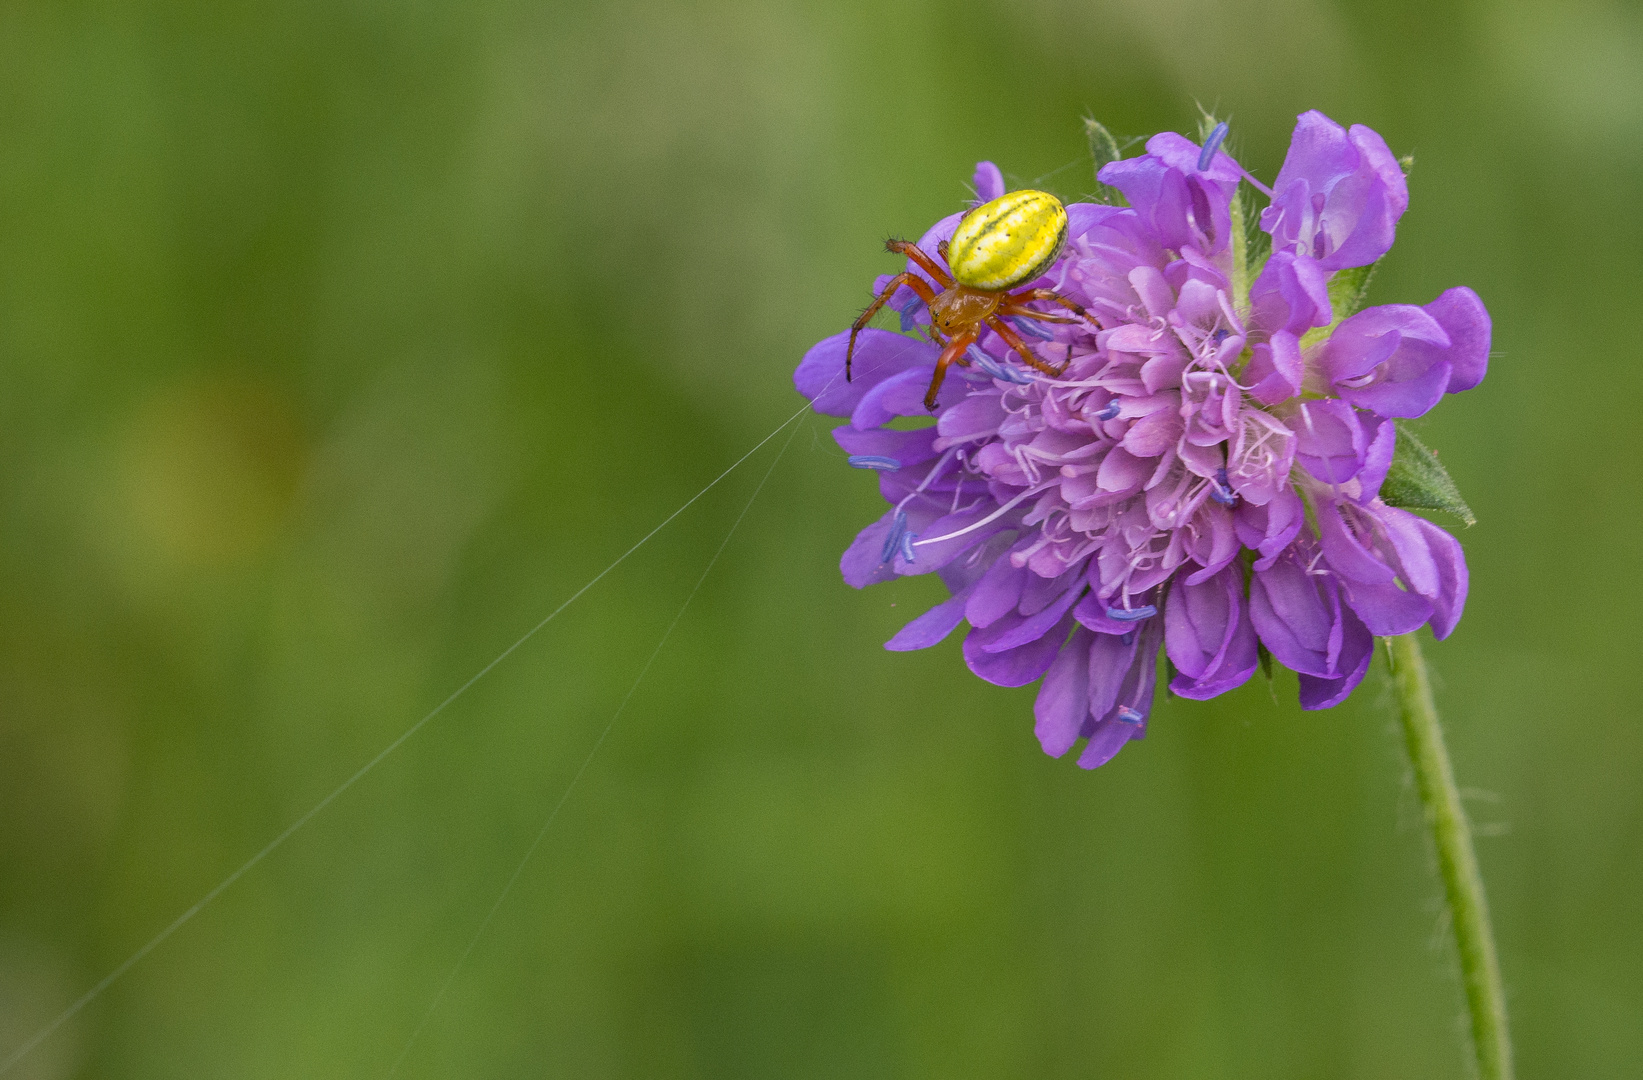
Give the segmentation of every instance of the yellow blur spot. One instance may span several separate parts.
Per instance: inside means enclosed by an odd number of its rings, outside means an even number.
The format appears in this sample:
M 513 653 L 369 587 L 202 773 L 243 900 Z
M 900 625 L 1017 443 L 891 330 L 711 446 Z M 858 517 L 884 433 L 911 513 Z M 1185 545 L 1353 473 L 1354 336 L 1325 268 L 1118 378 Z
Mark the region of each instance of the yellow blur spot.
M 129 430 L 123 452 L 127 520 L 137 532 L 175 563 L 197 567 L 229 564 L 255 554 L 278 529 L 294 496 L 304 462 L 304 442 L 292 409 L 278 387 L 255 380 L 229 377 L 192 380 L 160 392 L 140 407 Z
M 949 243 L 948 261 L 956 283 L 983 291 L 1001 291 L 1042 276 L 1059 256 L 1067 238 L 1068 220 L 1065 209 L 1057 197 L 1041 191 L 1026 189 L 1008 193 L 973 210 L 961 221 Z

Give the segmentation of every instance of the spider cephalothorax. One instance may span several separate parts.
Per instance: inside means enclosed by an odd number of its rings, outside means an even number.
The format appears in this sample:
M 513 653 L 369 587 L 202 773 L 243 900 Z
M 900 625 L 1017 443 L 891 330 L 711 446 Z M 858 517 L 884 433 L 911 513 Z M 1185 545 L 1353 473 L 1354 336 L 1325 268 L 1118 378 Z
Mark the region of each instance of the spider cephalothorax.
M 885 248 L 912 260 L 943 288 L 938 294 L 923 277 L 909 271 L 894 276 L 852 327 L 845 364 L 848 381 L 856 336 L 902 284 L 913 290 L 930 310 L 932 336 L 944 346 L 924 402 L 933 411 L 949 364 L 969 365 L 965 353 L 985 328 L 992 330 L 1031 367 L 1054 377 L 1062 370 L 1038 358 L 1003 317 L 1024 318 L 1056 323 L 1076 323 L 1078 319 L 1048 314 L 1025 306 L 1036 301 L 1050 301 L 1085 318 L 1084 308 L 1052 290 L 1036 288 L 1008 291 L 1043 275 L 1061 254 L 1068 232 L 1068 215 L 1057 197 L 1034 189 L 1008 193 L 973 209 L 960 221 L 950 241 L 942 241 L 937 252 L 949 264 L 946 270 L 913 242 L 888 240 Z

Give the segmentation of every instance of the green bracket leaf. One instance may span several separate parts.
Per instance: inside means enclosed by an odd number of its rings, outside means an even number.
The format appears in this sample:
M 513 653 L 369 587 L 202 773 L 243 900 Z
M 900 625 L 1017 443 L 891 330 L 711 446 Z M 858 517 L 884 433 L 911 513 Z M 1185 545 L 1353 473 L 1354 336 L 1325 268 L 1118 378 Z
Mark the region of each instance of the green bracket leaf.
M 1096 174 L 1107 164 L 1122 159 L 1122 152 L 1115 139 L 1105 126 L 1092 118 L 1086 116 L 1084 123 Z M 1125 200 L 1119 190 L 1097 181 L 1097 200 L 1114 205 L 1125 205 Z
M 1230 122 L 1231 117 L 1218 117 L 1213 111 L 1204 109 L 1200 102 L 1198 106 L 1199 117 L 1197 134 L 1199 143 L 1203 143 L 1210 135 L 1216 126 L 1224 120 Z
M 1396 428 L 1396 443 L 1393 461 L 1381 489 L 1380 496 L 1387 505 L 1408 509 L 1446 512 L 1459 518 L 1468 526 L 1476 524 L 1476 517 L 1462 498 L 1456 486 L 1435 453 L 1399 423 Z

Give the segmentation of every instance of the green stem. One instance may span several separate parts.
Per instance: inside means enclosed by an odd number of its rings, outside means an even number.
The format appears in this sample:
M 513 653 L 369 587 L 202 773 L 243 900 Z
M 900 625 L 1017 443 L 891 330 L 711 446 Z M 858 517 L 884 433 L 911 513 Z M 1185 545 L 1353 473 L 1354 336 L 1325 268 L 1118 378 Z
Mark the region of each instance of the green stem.
M 1250 270 L 1248 263 L 1248 240 L 1246 229 L 1244 201 L 1241 190 L 1234 194 L 1230 208 L 1230 219 L 1232 258 L 1232 281 L 1234 309 L 1241 319 L 1249 314 L 1251 285 Z
M 1386 640 L 1408 750 L 1425 814 L 1436 847 L 1461 964 L 1470 1015 L 1478 1072 L 1482 1080 L 1512 1080 L 1513 1070 L 1504 995 L 1485 893 L 1475 854 L 1472 839 L 1443 738 L 1420 645 L 1413 633 Z

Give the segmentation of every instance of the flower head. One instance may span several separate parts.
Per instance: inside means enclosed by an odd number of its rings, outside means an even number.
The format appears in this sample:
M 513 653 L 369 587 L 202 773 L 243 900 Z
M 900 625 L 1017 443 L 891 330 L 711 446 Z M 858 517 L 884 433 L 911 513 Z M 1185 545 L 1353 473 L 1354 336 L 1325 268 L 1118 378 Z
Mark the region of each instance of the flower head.
M 1425 306 L 1382 305 L 1339 319 L 1329 296 L 1332 277 L 1383 255 L 1408 200 L 1402 172 L 1377 133 L 1304 113 L 1260 227 L 1273 235 L 1272 253 L 1250 280 L 1234 200 L 1245 173 L 1212 135 L 1202 146 L 1171 132 L 1152 137 L 1143 156 L 1106 164 L 1099 180 L 1124 193 L 1128 207 L 1071 203 L 1066 251 L 1039 283 L 1082 306 L 1088 317 L 1072 322 L 1013 320 L 1038 356 L 1061 371 L 1053 377 L 1024 365 L 995 331 L 983 334 L 941 389 L 932 426 L 904 430 L 891 421 L 926 414 L 922 399 L 938 355 L 922 304 L 909 288 L 891 300 L 918 337 L 867 328 L 856 343 L 853 382 L 842 379 L 846 333 L 813 346 L 794 375 L 817 411 L 848 419 L 833 435 L 855 464 L 875 470 L 889 510 L 855 539 L 840 567 L 853 586 L 937 572 L 953 596 L 910 623 L 886 645 L 897 651 L 931 646 L 968 621 L 963 657 L 977 676 L 1010 687 L 1044 679 L 1035 707 L 1037 737 L 1054 756 L 1085 740 L 1079 764 L 1094 768 L 1146 730 L 1161 647 L 1174 669 L 1169 688 L 1182 697 L 1208 699 L 1248 681 L 1265 652 L 1299 674 L 1302 706 L 1321 709 L 1342 701 L 1365 675 L 1374 638 L 1429 625 L 1440 638 L 1452 631 L 1464 605 L 1468 576 L 1459 543 L 1444 530 L 1379 498 L 1399 438 L 1393 419 L 1423 415 L 1444 395 L 1476 386 L 1487 368 L 1490 319 L 1473 291 L 1455 287 Z M 998 169 L 983 162 L 975 176 L 983 200 L 1003 192 Z M 933 252 L 963 215 L 935 225 L 920 244 Z

